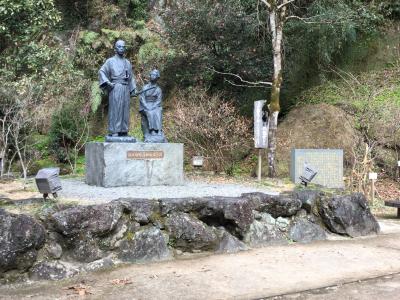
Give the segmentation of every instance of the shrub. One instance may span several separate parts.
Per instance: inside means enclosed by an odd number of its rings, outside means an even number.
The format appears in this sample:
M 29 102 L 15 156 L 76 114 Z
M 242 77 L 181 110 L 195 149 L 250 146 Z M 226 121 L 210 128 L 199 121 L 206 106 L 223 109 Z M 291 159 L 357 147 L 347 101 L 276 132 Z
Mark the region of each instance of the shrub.
M 175 107 L 166 113 L 166 131 L 171 140 L 184 143 L 187 157 L 195 155 L 201 155 L 205 157 L 211 169 L 215 171 L 227 171 L 231 169 L 233 164 L 241 159 L 248 154 L 251 148 L 250 122 L 238 114 L 234 104 L 230 101 L 226 101 L 221 94 L 210 96 L 205 92 L 207 91 L 197 88 L 185 91 L 178 92 L 175 101 Z
M 76 169 L 78 157 L 82 150 L 89 136 L 88 115 L 88 107 L 83 105 L 78 103 L 69 103 L 65 104 L 53 115 L 49 134 L 50 136 L 50 145 L 51 151 L 60 163 L 69 163 L 72 171 L 74 173 Z

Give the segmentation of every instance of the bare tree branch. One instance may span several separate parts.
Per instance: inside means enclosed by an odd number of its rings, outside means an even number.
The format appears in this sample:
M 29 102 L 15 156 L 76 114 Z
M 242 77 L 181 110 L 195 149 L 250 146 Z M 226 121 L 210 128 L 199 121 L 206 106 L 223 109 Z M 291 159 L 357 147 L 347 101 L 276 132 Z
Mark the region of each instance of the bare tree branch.
M 266 0 L 261 0 L 261 2 L 265 4 L 269 10 L 271 8 L 271 4 Z
M 295 1 L 296 0 L 288 0 L 290 1 L 285 0 L 283 3 L 277 6 L 277 10 L 279 10 L 284 7 Z
M 272 82 L 268 82 L 262 81 L 253 82 L 245 80 L 240 76 L 237 74 L 226 72 L 221 72 L 216 70 L 212 68 L 208 68 L 208 67 L 206 68 L 218 74 L 232 76 L 240 80 L 241 82 L 254 87 L 263 85 L 264 86 L 272 86 Z
M 254 88 L 265 88 L 265 86 L 254 85 L 238 84 L 235 83 L 227 79 L 223 79 L 227 82 L 233 86 L 241 87 Z
M 341 21 L 340 19 L 334 20 L 309 21 L 317 16 L 305 18 L 294 15 L 290 15 L 292 16 L 288 16 L 285 18 L 285 22 L 291 19 L 296 19 L 301 21 L 306 24 L 337 24 L 341 23 Z

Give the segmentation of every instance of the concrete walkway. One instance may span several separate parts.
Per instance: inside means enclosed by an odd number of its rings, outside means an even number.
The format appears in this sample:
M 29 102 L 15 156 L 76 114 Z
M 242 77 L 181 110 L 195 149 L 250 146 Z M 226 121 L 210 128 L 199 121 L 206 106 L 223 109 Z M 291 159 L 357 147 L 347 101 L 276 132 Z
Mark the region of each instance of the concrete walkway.
M 257 299 L 293 293 L 399 273 L 400 269 L 400 235 L 398 222 L 384 222 L 384 234 L 375 237 L 319 242 L 304 245 L 300 244 L 262 248 L 229 255 L 213 255 L 146 265 L 129 265 L 111 270 L 89 274 L 66 281 L 37 283 L 30 285 L 7 287 L 0 287 L 0 299 L 70 299 L 73 291 L 65 288 L 78 284 L 83 280 L 92 294 L 85 299 L 192 299 Z M 113 284 L 114 279 L 128 279 L 132 283 L 125 285 Z

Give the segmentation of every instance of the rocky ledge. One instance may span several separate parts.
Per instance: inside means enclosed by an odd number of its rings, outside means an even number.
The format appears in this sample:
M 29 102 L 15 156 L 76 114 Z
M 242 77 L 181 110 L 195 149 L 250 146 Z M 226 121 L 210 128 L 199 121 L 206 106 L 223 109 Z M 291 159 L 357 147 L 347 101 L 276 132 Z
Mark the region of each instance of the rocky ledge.
M 260 193 L 248 193 L 236 198 L 222 197 L 188 198 L 176 199 L 141 199 L 127 198 L 115 200 L 107 204 L 67 207 L 60 205 L 54 205 L 39 214 L 34 218 L 26 215 L 15 215 L 0 208 L 0 282 L 5 283 L 17 280 L 34 279 L 56 280 L 70 277 L 78 273 L 109 267 L 122 262 L 145 262 L 166 260 L 191 252 L 209 251 L 219 253 L 230 253 L 258 247 L 296 242 L 304 243 L 326 239 L 327 233 L 331 233 L 355 237 L 379 233 L 379 225 L 371 213 L 366 200 L 362 194 L 338 195 L 329 195 L 313 190 L 300 190 L 292 193 L 273 196 Z

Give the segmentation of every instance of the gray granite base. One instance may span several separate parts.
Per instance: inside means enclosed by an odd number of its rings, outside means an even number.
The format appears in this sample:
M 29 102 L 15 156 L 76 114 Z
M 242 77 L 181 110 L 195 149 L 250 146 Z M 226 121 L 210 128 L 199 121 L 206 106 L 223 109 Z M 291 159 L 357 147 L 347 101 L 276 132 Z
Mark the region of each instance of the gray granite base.
M 107 136 L 109 135 L 105 136 L 105 142 L 109 142 L 126 143 L 136 143 L 137 141 L 135 137 L 127 136 Z
M 104 187 L 133 186 L 179 185 L 184 185 L 183 168 L 183 144 L 163 143 L 108 143 L 93 142 L 86 144 L 85 148 L 86 168 L 86 184 Z

